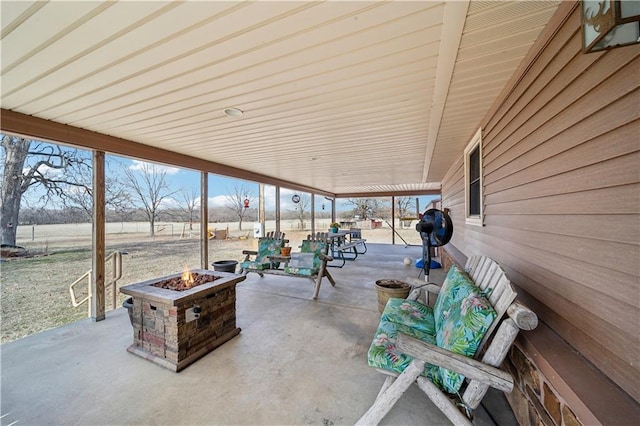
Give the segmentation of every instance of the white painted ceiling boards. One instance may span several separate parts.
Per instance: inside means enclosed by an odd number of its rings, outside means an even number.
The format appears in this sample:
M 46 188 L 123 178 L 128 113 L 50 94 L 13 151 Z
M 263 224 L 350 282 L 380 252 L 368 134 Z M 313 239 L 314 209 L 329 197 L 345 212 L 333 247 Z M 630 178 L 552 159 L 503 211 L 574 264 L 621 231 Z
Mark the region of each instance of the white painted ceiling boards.
M 1 108 L 244 169 L 336 194 L 439 189 L 441 179 L 477 129 L 480 122 L 558 6 L 558 2 L 436 1 L 373 2 L 359 1 L 309 2 L 158 2 L 64 2 L 1 1 Z M 226 107 L 237 107 L 245 113 L 235 119 L 222 113 Z

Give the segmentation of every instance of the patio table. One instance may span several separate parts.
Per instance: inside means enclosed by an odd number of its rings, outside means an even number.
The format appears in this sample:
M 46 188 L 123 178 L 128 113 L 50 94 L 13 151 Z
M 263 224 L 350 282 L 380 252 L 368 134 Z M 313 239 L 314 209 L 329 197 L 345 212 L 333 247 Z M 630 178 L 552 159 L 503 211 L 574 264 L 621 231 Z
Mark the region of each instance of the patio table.
M 326 266 L 337 267 L 343 267 L 347 260 L 355 260 L 359 254 L 355 248 L 357 242 L 346 241 L 346 236 L 349 235 L 350 240 L 352 234 L 358 231 L 344 230 L 346 231 L 331 232 L 327 234 L 330 242 L 330 248 L 332 256 L 335 260 L 342 260 L 342 264 L 338 265 L 333 265 L 329 264 Z M 345 256 L 346 251 L 354 256 Z

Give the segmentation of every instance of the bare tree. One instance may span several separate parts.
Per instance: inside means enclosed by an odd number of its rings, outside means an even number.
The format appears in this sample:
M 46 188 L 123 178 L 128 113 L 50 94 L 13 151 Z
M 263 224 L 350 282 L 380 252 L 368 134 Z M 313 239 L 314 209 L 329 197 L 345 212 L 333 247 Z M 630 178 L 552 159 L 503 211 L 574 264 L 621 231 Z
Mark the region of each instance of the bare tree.
M 166 172 L 162 167 L 142 161 L 140 168 L 135 170 L 129 167 L 122 166 L 124 177 L 124 185 L 131 191 L 131 195 L 134 200 L 139 202 L 142 206 L 148 221 L 150 222 L 150 236 L 155 238 L 155 222 L 161 206 L 161 202 L 178 191 L 172 191 L 166 179 Z
M 85 191 L 89 190 L 85 183 L 77 179 L 80 174 L 91 167 L 90 157 L 75 149 L 62 148 L 60 146 L 8 135 L 1 135 L 0 144 L 2 148 L 0 200 L 0 223 L 2 244 L 15 245 L 21 203 L 23 196 L 28 189 L 38 187 L 43 190 L 40 196 L 41 201 L 46 202 L 55 197 L 65 199 L 71 192 L 70 187 Z
M 249 209 L 245 206 L 245 200 L 248 200 L 249 204 L 255 201 L 255 198 L 248 187 L 243 184 L 235 184 L 232 192 L 227 189 L 230 194 L 225 196 L 225 202 L 224 204 L 227 209 L 231 210 L 238 219 L 239 223 L 239 230 L 242 230 L 242 224 L 246 214 Z
M 384 205 L 379 199 L 375 198 L 350 198 L 344 204 L 352 206 L 352 212 L 353 216 L 359 216 L 360 219 L 364 220 L 373 218 L 381 214 L 384 207 Z
M 401 196 L 399 197 L 395 197 L 395 209 L 396 217 L 402 219 L 403 218 L 410 217 L 411 211 L 415 206 L 413 198 L 408 196 Z M 401 219 L 400 223 L 401 227 L 403 226 L 403 222 Z
M 299 227 L 302 231 L 305 227 L 304 220 L 307 212 L 310 208 L 310 197 L 305 195 L 301 195 L 299 202 L 294 205 L 293 211 L 297 220 L 299 221 Z
M 197 214 L 200 204 L 200 195 L 199 191 L 193 188 L 188 189 L 184 188 L 179 192 L 183 202 L 180 208 L 183 212 L 187 214 L 189 219 L 189 230 L 193 232 L 193 224 L 194 220 L 197 216 Z
M 85 219 L 91 219 L 93 206 L 93 178 L 91 169 L 85 169 L 78 172 L 77 179 L 84 184 L 84 187 L 71 188 L 63 200 L 63 205 L 71 210 L 79 211 L 83 214 Z M 116 177 L 107 175 L 105 178 L 105 208 L 121 213 L 125 212 L 131 208 L 131 198 L 124 184 Z

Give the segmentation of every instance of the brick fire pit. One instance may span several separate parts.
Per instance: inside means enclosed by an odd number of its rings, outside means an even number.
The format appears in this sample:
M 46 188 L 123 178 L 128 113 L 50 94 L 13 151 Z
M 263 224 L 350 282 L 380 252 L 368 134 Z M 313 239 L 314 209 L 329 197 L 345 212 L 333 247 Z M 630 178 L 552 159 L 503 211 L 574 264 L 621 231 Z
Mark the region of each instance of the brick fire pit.
M 236 327 L 236 284 L 244 280 L 245 276 L 222 272 L 196 269 L 189 271 L 193 274 L 215 277 L 214 281 L 207 282 L 182 291 L 170 290 L 155 285 L 180 277 L 181 273 L 125 286 L 119 290 L 123 293 L 133 297 L 133 308 L 131 319 L 134 331 L 134 343 L 126 350 L 174 371 L 179 371 L 240 333 L 241 329 Z

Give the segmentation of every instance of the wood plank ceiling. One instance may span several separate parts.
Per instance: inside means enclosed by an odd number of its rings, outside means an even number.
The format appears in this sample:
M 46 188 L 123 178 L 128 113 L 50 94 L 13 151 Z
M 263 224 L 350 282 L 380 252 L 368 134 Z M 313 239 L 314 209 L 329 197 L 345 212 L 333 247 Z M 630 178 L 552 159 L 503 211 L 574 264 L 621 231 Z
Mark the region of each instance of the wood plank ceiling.
M 426 191 L 440 189 L 440 181 L 477 129 L 480 122 L 554 12 L 559 2 L 535 1 L 278 2 L 53 2 L 1 1 L 1 108 L 258 173 L 335 194 Z M 245 113 L 236 119 L 222 113 L 226 107 L 237 107 Z

